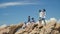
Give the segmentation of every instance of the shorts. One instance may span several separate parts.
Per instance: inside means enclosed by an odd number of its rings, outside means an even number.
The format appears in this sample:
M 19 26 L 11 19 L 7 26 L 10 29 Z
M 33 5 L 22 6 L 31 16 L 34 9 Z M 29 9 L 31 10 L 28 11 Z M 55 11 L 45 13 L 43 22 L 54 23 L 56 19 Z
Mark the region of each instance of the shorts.
M 45 20 L 45 18 L 39 17 L 39 20 Z

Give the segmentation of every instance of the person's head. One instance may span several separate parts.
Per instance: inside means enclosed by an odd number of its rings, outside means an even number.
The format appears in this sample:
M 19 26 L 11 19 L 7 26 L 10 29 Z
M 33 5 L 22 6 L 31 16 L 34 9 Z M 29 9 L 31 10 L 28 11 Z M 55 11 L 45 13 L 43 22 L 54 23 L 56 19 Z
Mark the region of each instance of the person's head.
M 47 10 L 43 9 L 42 11 L 45 12 Z
M 30 18 L 30 16 L 27 17 Z
M 41 12 L 41 10 L 38 11 Z
M 34 20 L 34 18 L 31 19 Z

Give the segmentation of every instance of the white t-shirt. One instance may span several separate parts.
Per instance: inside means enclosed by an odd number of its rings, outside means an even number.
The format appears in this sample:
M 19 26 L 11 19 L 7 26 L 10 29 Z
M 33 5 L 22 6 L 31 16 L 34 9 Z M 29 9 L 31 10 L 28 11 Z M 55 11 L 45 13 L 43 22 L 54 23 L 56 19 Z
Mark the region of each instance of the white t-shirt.
M 45 18 L 46 14 L 47 13 L 42 11 L 39 13 L 39 17 L 44 18 Z

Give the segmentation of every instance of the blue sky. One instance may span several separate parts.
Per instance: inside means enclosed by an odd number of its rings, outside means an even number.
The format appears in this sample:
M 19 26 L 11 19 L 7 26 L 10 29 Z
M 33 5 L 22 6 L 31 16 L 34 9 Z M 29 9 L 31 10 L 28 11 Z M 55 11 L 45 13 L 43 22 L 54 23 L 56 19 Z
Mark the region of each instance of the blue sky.
M 37 22 L 39 16 L 39 12 L 38 14 L 39 9 L 44 9 L 45 7 L 46 11 L 47 15 L 46 13 L 46 19 L 49 19 L 53 17 L 57 19 L 60 19 L 60 0 L 0 0 L 0 25 L 5 24 L 18 24 L 16 23 L 27 21 L 27 18 L 30 14 L 31 18 L 34 17 Z

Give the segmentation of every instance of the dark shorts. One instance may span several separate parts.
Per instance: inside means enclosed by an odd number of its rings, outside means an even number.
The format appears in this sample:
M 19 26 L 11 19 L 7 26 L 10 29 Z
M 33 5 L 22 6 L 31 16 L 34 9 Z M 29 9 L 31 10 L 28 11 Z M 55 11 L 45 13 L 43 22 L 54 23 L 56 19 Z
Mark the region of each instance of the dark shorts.
M 45 20 L 45 18 L 43 18 L 39 17 L 39 20 Z

